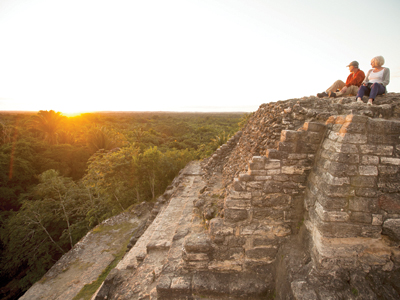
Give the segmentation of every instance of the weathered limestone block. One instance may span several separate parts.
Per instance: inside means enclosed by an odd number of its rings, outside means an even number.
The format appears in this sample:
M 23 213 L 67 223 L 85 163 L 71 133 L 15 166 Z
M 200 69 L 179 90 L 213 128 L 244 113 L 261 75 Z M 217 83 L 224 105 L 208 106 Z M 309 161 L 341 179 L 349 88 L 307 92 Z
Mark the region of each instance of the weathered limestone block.
M 292 142 L 279 142 L 278 150 L 280 151 L 295 152 L 296 152 L 296 150 L 297 144 Z
M 289 180 L 289 176 L 284 174 L 276 174 L 278 175 L 273 175 L 272 178 L 273 181 L 281 182 L 285 182 L 285 181 Z
M 308 154 L 300 153 L 291 153 L 288 155 L 288 159 L 291 160 L 303 160 L 309 158 L 309 155 Z
M 246 189 L 251 196 L 251 192 L 257 190 L 262 190 L 264 186 L 264 181 L 255 181 L 256 178 L 254 176 L 254 181 L 247 182 Z
M 328 210 L 339 210 L 347 208 L 347 207 L 349 203 L 349 198 L 347 197 L 333 197 L 325 196 L 321 194 L 318 193 L 316 197 L 316 198 L 319 203 L 323 207 Z
M 291 284 L 291 289 L 295 300 L 317 300 L 318 298 L 316 293 L 315 292 L 307 282 L 303 280 L 296 280 L 298 281 L 293 281 Z
M 291 229 L 289 225 L 283 224 L 275 224 L 272 228 L 271 230 L 274 235 L 278 237 L 285 237 L 290 235 L 291 233 Z
M 386 157 L 381 157 L 380 160 L 381 164 L 394 165 L 399 166 L 400 164 L 400 158 Z
M 281 159 L 281 152 L 277 151 L 279 150 L 273 149 L 269 149 L 265 151 L 267 152 L 265 153 L 267 158 L 272 159 L 277 159 L 277 160 Z
M 189 261 L 185 261 L 185 269 L 189 270 L 198 271 L 203 271 L 208 270 L 209 261 L 191 261 L 187 260 Z
M 367 136 L 369 145 L 370 144 L 398 144 L 400 141 L 400 135 L 398 134 L 394 134 L 396 135 L 369 135 Z
M 252 239 L 250 239 L 251 243 L 250 244 L 251 247 L 270 246 L 278 247 L 280 243 L 280 238 L 276 237 L 275 235 L 271 234 L 272 235 L 262 236 L 256 236 Z
M 305 183 L 307 179 L 307 175 L 305 174 L 300 175 L 294 174 L 288 176 L 289 180 L 288 178 L 287 182 L 292 181 L 290 182 L 301 183 Z
M 235 222 L 246 220 L 248 218 L 248 214 L 247 210 L 243 209 L 225 209 L 224 212 L 225 219 L 228 221 Z
M 326 166 L 326 168 L 331 175 L 338 177 L 354 176 L 359 174 L 358 171 L 357 165 L 349 164 L 344 164 L 336 162 L 329 162 Z
M 383 221 L 383 215 L 381 214 L 372 214 L 372 225 L 382 225 Z
M 313 231 L 313 236 L 314 246 L 320 255 L 319 258 L 341 258 L 345 257 L 354 258 L 366 248 L 369 244 L 365 245 L 366 239 L 361 238 L 357 237 L 351 238 L 328 238 L 323 236 L 317 231 Z
M 330 131 L 328 135 L 328 139 L 330 139 L 332 141 L 337 141 L 338 137 L 339 137 L 339 133 L 332 131 Z
M 239 178 L 234 178 L 233 185 L 233 189 L 238 192 L 245 191 L 246 189 L 246 182 L 244 181 L 240 181 Z
M 391 257 L 394 262 L 398 264 L 400 264 L 400 249 L 398 248 L 394 248 L 390 250 L 392 251 L 392 253 Z
M 256 220 L 272 219 L 275 220 L 283 220 L 284 216 L 284 210 L 281 208 L 276 209 L 272 208 L 258 208 L 254 210 L 253 215 L 253 219 Z
M 314 144 L 310 143 L 298 143 L 296 151 L 300 153 L 314 153 L 318 150 L 319 146 L 319 144 L 315 143 Z
M 184 248 L 186 252 L 203 253 L 207 253 L 212 251 L 212 245 L 211 240 L 207 233 L 192 233 L 185 238 L 184 244 Z
M 209 255 L 208 257 L 207 253 L 191 253 L 183 252 L 182 256 L 183 260 L 188 261 L 193 261 L 208 262 L 209 260 Z
M 223 261 L 214 261 L 210 262 L 208 266 L 208 270 L 212 271 L 221 272 L 238 272 L 242 271 L 242 265 L 240 261 L 236 260 L 227 260 Z
M 171 284 L 169 292 L 176 296 L 183 295 L 190 295 L 191 291 L 191 277 L 189 276 L 181 276 L 179 277 L 175 277 L 171 280 Z
M 276 159 L 268 159 L 265 164 L 264 167 L 265 170 L 275 169 L 279 169 L 281 166 L 281 161 Z
M 278 248 L 275 246 L 264 246 L 260 247 L 256 247 L 251 249 L 246 249 L 245 252 L 246 257 L 252 259 L 264 259 L 271 262 L 275 259 Z
M 389 195 L 394 194 L 400 193 L 400 186 L 398 183 L 400 179 L 400 174 L 394 174 L 396 175 L 391 175 L 381 176 L 378 178 L 378 182 L 377 184 L 380 191 Z
M 386 120 L 372 119 L 371 119 L 367 122 L 367 126 L 366 127 L 368 132 L 376 134 L 382 134 L 382 135 L 386 134 L 390 132 L 390 124 L 391 122 Z
M 252 205 L 256 207 L 278 207 L 290 205 L 292 197 L 289 195 L 284 194 L 280 193 L 275 193 L 273 194 L 263 194 L 262 196 L 254 197 L 253 197 L 252 201 Z
M 283 142 L 297 142 L 299 139 L 301 135 L 301 132 L 296 131 L 292 130 L 282 130 L 281 133 L 280 141 Z
M 361 158 L 361 164 L 364 165 L 378 165 L 379 163 L 379 156 L 367 155 L 363 155 Z
M 393 120 L 391 121 L 390 122 L 390 126 L 386 127 L 387 133 L 393 133 L 395 134 L 400 133 L 400 123 L 399 121 L 395 121 Z
M 381 175 L 393 175 L 397 173 L 399 173 L 400 167 L 395 165 L 379 165 L 378 168 L 378 173 Z
M 281 170 L 280 168 L 278 169 L 271 169 L 266 171 L 267 173 L 268 180 L 273 179 L 272 175 L 277 175 L 281 174 Z
M 323 151 L 321 154 L 322 157 L 335 162 L 346 164 L 358 164 L 359 162 L 359 156 L 358 154 L 344 153 L 335 153 L 327 151 Z
M 367 264 L 368 265 L 384 265 L 388 262 L 390 261 L 391 251 L 391 250 L 378 244 L 379 245 L 373 245 L 366 249 L 361 253 L 359 255 L 359 260 L 363 263 Z
M 230 191 L 229 196 L 229 198 L 239 200 L 251 200 L 252 197 L 251 192 L 243 191 L 244 192 Z
M 171 283 L 171 279 L 169 276 L 163 275 L 159 278 L 157 286 L 157 291 L 159 294 L 168 293 Z
M 350 215 L 346 212 L 338 211 L 331 211 L 325 210 L 317 201 L 315 210 L 320 219 L 327 222 L 346 222 L 350 219 Z
M 320 178 L 328 184 L 337 186 L 341 186 L 350 184 L 350 178 L 348 177 L 336 177 L 327 172 L 328 173 L 323 173 L 322 177 Z
M 263 170 L 264 168 L 265 160 L 266 158 L 262 156 L 254 156 L 249 164 L 249 170 Z
M 275 225 L 270 222 L 253 222 L 252 224 L 240 226 L 239 230 L 239 234 L 245 236 L 252 235 L 261 236 L 259 235 L 266 236 L 274 236 L 274 234 L 272 230 Z
M 381 155 L 386 156 L 391 156 L 393 153 L 393 146 L 379 145 L 372 145 L 368 144 L 366 145 L 362 145 L 360 146 L 360 150 L 362 154 L 369 154 L 381 156 Z
M 249 175 L 254 176 L 254 180 L 257 180 L 255 179 L 256 177 L 257 176 L 265 176 L 267 175 L 267 171 L 263 169 L 264 170 L 250 170 L 249 168 L 248 173 Z
M 303 125 L 302 130 L 314 132 L 318 132 L 322 134 L 324 133 L 326 129 L 326 125 L 320 123 L 312 122 L 305 122 Z
M 397 242 L 399 242 L 400 240 L 400 219 L 388 219 L 383 223 L 382 230 L 383 228 L 382 234 L 389 236 L 391 239 Z
M 361 197 L 374 197 L 378 196 L 378 191 L 376 189 L 372 188 L 367 188 L 363 187 L 365 188 L 355 188 L 355 195 Z
M 366 166 L 360 165 L 359 168 L 359 174 L 363 176 L 377 176 L 378 174 L 378 170 L 377 166 L 369 165 L 364 165 Z
M 384 194 L 386 195 L 381 195 L 378 200 L 379 206 L 380 208 L 390 214 L 400 214 L 400 194 Z
M 322 236 L 326 237 L 337 238 L 362 237 L 379 238 L 381 233 L 381 227 L 379 226 L 366 225 L 350 223 L 332 222 L 326 222 L 322 220 L 317 219 L 314 226 L 318 229 Z
M 340 127 L 339 133 L 356 133 L 363 134 L 366 132 L 366 128 L 365 123 L 359 123 L 352 121 L 351 122 L 347 121 Z
M 240 173 L 239 176 L 239 180 L 242 181 L 246 182 L 251 181 L 252 181 L 254 177 L 246 173 Z
M 377 197 L 373 198 L 361 197 L 353 197 L 349 199 L 349 210 L 357 212 L 364 212 L 375 213 L 379 211 L 378 201 Z
M 264 183 L 263 190 L 261 190 L 265 193 L 279 193 L 283 191 L 282 184 L 282 182 L 271 181 L 267 181 Z
M 351 144 L 346 144 L 340 143 L 336 141 L 333 141 L 329 139 L 325 139 L 322 146 L 323 149 L 328 150 L 333 152 L 342 153 L 358 153 L 358 150 L 357 145 Z
M 344 122 L 343 124 L 347 123 L 345 122 L 360 123 L 366 123 L 371 119 L 366 116 L 360 115 L 355 115 L 352 114 L 345 116 Z
M 323 187 L 323 191 L 326 196 L 331 197 L 340 197 L 338 198 L 345 197 L 354 196 L 354 188 L 350 186 L 338 186 L 328 185 L 327 183 L 327 185 Z
M 371 224 L 372 222 L 372 216 L 370 213 L 362 212 L 352 212 L 350 216 L 350 220 L 353 222 L 358 223 L 362 223 Z
M 197 294 L 202 295 L 205 293 L 210 293 L 210 291 L 215 291 L 215 294 L 229 294 L 230 290 L 229 289 L 229 284 L 226 283 L 230 281 L 230 274 L 213 273 L 205 272 L 200 272 L 194 274 L 192 281 L 192 290 Z
M 354 176 L 356 177 L 351 177 L 351 185 L 355 187 L 372 187 L 370 188 L 376 187 L 376 180 L 377 180 L 375 176 Z
M 283 166 L 282 169 L 282 173 L 285 174 L 291 175 L 294 174 L 303 174 L 305 170 L 310 169 L 310 167 L 292 166 Z
M 367 136 L 363 134 L 351 133 L 339 133 L 337 140 L 337 142 L 343 143 L 354 144 L 366 144 L 367 142 Z
M 224 207 L 227 209 L 246 209 L 251 208 L 251 200 L 243 199 L 233 199 L 229 196 L 225 199 L 224 203 Z

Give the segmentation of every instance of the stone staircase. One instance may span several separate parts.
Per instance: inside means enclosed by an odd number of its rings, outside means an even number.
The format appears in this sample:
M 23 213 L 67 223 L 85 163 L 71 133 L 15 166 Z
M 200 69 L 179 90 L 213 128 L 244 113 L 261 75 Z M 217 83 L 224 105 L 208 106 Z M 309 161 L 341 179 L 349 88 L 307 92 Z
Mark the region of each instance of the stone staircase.
M 184 238 L 190 230 L 193 207 L 193 202 L 196 198 L 204 184 L 202 180 L 200 166 L 200 162 L 193 162 L 186 167 L 180 175 L 181 179 L 177 187 L 171 197 L 168 203 L 161 207 L 157 216 L 147 230 L 114 269 L 110 273 L 96 293 L 92 298 L 96 300 L 105 299 L 157 299 L 157 292 L 156 287 L 159 281 L 161 273 L 169 274 L 175 273 L 180 267 L 182 259 L 182 246 Z

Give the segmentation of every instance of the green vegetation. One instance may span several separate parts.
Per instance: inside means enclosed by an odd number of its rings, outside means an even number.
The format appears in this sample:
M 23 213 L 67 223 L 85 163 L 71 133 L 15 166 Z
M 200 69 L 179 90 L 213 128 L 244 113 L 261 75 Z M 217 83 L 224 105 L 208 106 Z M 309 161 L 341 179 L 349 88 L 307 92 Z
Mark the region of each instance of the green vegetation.
M 129 242 L 130 238 L 128 238 L 127 241 L 120 246 L 120 250 L 114 255 L 115 257 L 113 260 L 96 280 L 90 284 L 86 284 L 72 300 L 77 300 L 81 299 L 86 300 L 90 300 L 93 295 L 104 281 L 112 269 L 117 266 L 119 262 L 123 257 L 126 252 L 127 246 Z M 121 229 L 121 225 L 117 226 L 107 226 L 106 230 L 110 230 Z M 104 232 L 104 227 L 100 225 L 94 229 L 98 232 Z
M 0 276 L 1 288 L 0 298 L 16 299 L 36 281 L 40 279 L 51 266 L 92 228 L 104 220 L 125 210 L 137 202 L 152 201 L 161 195 L 181 169 L 190 161 L 209 156 L 233 134 L 240 129 L 238 124 L 245 124 L 249 115 L 234 113 L 92 113 L 69 118 L 55 111 L 41 111 L 37 114 L 23 113 L 0 113 Z

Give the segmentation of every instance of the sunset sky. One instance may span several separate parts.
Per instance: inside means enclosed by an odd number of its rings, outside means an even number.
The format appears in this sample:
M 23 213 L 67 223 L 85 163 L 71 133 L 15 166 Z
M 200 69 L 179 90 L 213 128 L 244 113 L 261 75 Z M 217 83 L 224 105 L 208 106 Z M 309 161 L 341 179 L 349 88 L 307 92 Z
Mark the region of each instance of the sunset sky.
M 337 79 L 345 80 L 349 73 L 347 65 L 356 59 L 366 73 L 374 56 L 383 55 L 391 72 L 391 81 L 387 88 L 389 92 L 400 92 L 400 0 L 363 1 L 355 0 L 274 0 L 87 0 L 0 0 L 0 110 L 56 110 L 64 113 L 90 111 L 140 111 L 144 110 L 167 111 L 254 111 L 263 103 L 313 95 L 326 89 Z

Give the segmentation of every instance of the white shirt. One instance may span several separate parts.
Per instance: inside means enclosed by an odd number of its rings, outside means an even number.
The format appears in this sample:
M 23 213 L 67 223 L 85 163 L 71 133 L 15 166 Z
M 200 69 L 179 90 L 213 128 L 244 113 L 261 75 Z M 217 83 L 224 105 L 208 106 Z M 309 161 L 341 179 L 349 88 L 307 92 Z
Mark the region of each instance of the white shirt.
M 369 82 L 372 83 L 382 83 L 383 81 L 383 73 L 384 69 L 382 69 L 382 70 L 378 72 L 374 72 L 372 71 L 369 76 L 368 79 Z

